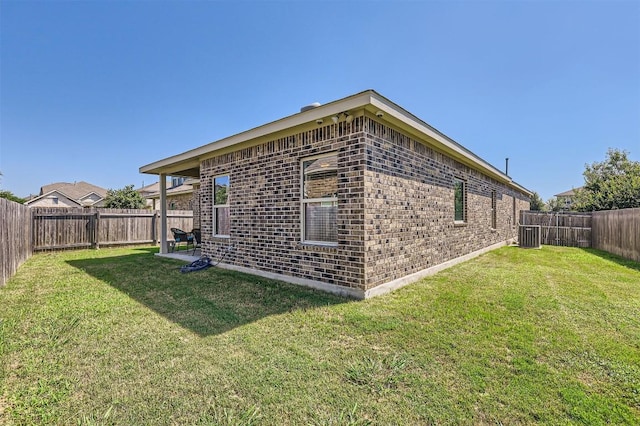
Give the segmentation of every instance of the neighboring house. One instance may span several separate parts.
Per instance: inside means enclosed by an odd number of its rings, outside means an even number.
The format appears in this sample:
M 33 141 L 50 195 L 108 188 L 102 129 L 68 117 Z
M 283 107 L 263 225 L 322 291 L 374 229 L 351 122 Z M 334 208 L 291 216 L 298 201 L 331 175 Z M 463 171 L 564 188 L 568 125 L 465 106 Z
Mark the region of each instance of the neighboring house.
M 570 190 L 554 195 L 557 199 L 562 210 L 571 210 L 573 204 L 575 200 L 576 191 L 582 189 L 582 187 L 577 187 L 579 188 L 574 188 Z
M 24 203 L 31 207 L 102 207 L 107 193 L 106 189 L 82 181 L 72 183 L 60 182 L 42 186 L 39 195 L 31 198 Z
M 189 178 L 172 178 L 171 182 L 175 184 L 166 190 L 166 208 L 169 210 L 192 210 L 194 213 L 194 227 L 198 228 L 199 218 L 199 209 L 200 203 L 198 189 L 200 184 L 199 179 Z M 150 203 L 147 204 L 154 210 L 160 210 L 160 192 L 159 183 L 155 183 L 157 190 L 146 195 L 145 197 Z
M 518 212 L 528 209 L 531 192 L 515 182 L 507 175 L 407 111 L 374 91 L 370 90 L 323 105 L 304 107 L 301 112 L 244 132 L 141 167 L 140 172 L 169 176 L 190 176 L 200 179 L 202 254 L 221 261 L 220 266 L 283 280 L 357 298 L 366 298 L 398 288 L 445 267 L 516 240 Z M 160 252 L 168 252 L 164 240 Z
M 197 204 L 198 200 L 194 195 L 195 190 L 197 195 L 197 188 L 199 185 L 199 179 L 188 178 L 174 186 L 167 188 L 166 194 L 167 210 L 191 210 L 194 208 L 194 204 Z M 160 208 L 159 200 L 160 196 L 159 184 L 157 184 L 157 190 L 148 194 L 144 197 L 152 201 L 152 207 L 155 211 Z
M 151 196 L 152 195 L 160 192 L 160 185 L 159 181 L 149 185 L 144 186 L 144 185 L 140 188 L 136 190 L 145 200 L 147 208 L 155 209 L 155 205 L 154 200 Z

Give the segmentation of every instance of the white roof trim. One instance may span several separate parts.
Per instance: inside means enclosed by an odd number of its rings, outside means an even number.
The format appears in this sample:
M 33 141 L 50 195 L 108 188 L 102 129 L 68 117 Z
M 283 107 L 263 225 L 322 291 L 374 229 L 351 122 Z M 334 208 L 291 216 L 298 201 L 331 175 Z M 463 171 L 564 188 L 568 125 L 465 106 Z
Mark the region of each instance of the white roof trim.
M 302 112 L 291 115 L 281 119 L 207 144 L 202 146 L 146 165 L 139 168 L 140 173 L 159 174 L 171 174 L 171 172 L 193 167 L 199 167 L 201 157 L 205 157 L 215 151 L 311 122 L 346 111 L 371 106 L 374 110 L 379 110 L 440 144 L 439 148 L 447 154 L 453 153 L 460 160 L 513 187 L 531 195 L 529 190 L 516 183 L 508 176 L 475 154 L 396 104 L 372 90 L 369 90 Z M 383 116 L 382 121 L 389 118 Z
M 81 206 L 81 204 L 76 200 L 70 197 L 61 191 L 55 189 L 39 196 L 33 198 L 25 202 L 24 204 L 27 205 L 34 203 L 35 201 L 43 199 L 48 197 L 54 194 L 57 194 L 62 196 L 70 201 L 75 203 L 79 206 Z

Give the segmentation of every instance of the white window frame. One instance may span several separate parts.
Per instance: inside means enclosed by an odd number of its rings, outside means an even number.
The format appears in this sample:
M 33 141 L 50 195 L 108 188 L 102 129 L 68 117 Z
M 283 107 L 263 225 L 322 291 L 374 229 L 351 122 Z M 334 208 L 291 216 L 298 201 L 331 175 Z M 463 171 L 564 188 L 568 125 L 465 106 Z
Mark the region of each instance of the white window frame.
M 326 202 L 337 203 L 338 199 L 337 197 L 316 198 L 305 198 L 304 187 L 305 183 L 304 176 L 304 162 L 334 156 L 338 156 L 338 151 L 331 151 L 333 152 L 321 154 L 300 159 L 300 214 L 301 236 L 301 243 L 312 245 L 333 246 L 338 246 L 338 241 L 324 241 L 306 240 L 305 237 L 306 233 L 305 224 L 306 204 L 309 203 Z
M 222 208 L 230 208 L 229 202 L 230 190 L 230 174 L 222 174 L 220 175 L 213 176 L 211 183 L 212 187 L 211 192 L 212 196 L 213 224 L 212 222 L 213 230 L 213 236 L 220 238 L 228 238 L 231 236 L 228 234 L 221 234 L 217 233 L 217 220 L 218 210 Z M 215 193 L 215 185 L 216 179 L 223 178 L 221 177 L 226 177 L 229 183 L 228 184 L 227 197 L 226 204 L 216 204 Z

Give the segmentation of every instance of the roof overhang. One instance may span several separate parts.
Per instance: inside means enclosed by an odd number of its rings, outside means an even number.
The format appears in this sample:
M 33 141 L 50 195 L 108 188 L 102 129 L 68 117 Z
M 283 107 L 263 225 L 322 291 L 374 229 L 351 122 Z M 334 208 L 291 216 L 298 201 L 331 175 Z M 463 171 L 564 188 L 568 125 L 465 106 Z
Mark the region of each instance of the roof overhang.
M 55 195 L 61 196 L 73 203 L 77 204 L 78 206 L 82 206 L 80 202 L 74 198 L 70 197 L 61 191 L 59 190 L 54 189 L 47 192 L 43 194 L 33 198 L 29 200 L 24 203 L 26 205 L 30 205 L 42 199 L 49 198 Z
M 270 135 L 278 134 L 296 127 L 308 125 L 346 111 L 362 110 L 380 120 L 399 128 L 443 153 L 472 168 L 478 170 L 495 179 L 530 195 L 533 193 L 515 182 L 511 178 L 464 147 L 396 104 L 371 89 L 363 92 L 307 110 L 202 146 L 140 167 L 139 172 L 148 174 L 196 177 L 200 177 L 199 170 L 201 161 L 216 155 L 220 151 L 227 151 L 232 147 L 252 141 L 260 142 Z

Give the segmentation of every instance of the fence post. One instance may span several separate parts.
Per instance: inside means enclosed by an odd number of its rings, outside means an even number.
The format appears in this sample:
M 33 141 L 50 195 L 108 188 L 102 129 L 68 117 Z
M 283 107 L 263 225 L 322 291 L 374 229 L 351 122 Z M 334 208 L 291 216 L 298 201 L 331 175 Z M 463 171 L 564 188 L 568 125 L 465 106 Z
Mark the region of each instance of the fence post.
M 158 234 L 157 230 L 158 216 L 158 210 L 154 211 L 154 215 L 152 217 L 152 237 L 153 243 L 155 246 L 158 242 Z
M 100 245 L 99 237 L 100 233 L 99 232 L 100 214 L 100 210 L 96 210 L 94 222 L 95 222 L 94 227 L 94 245 L 95 249 L 99 249 L 99 243 Z

